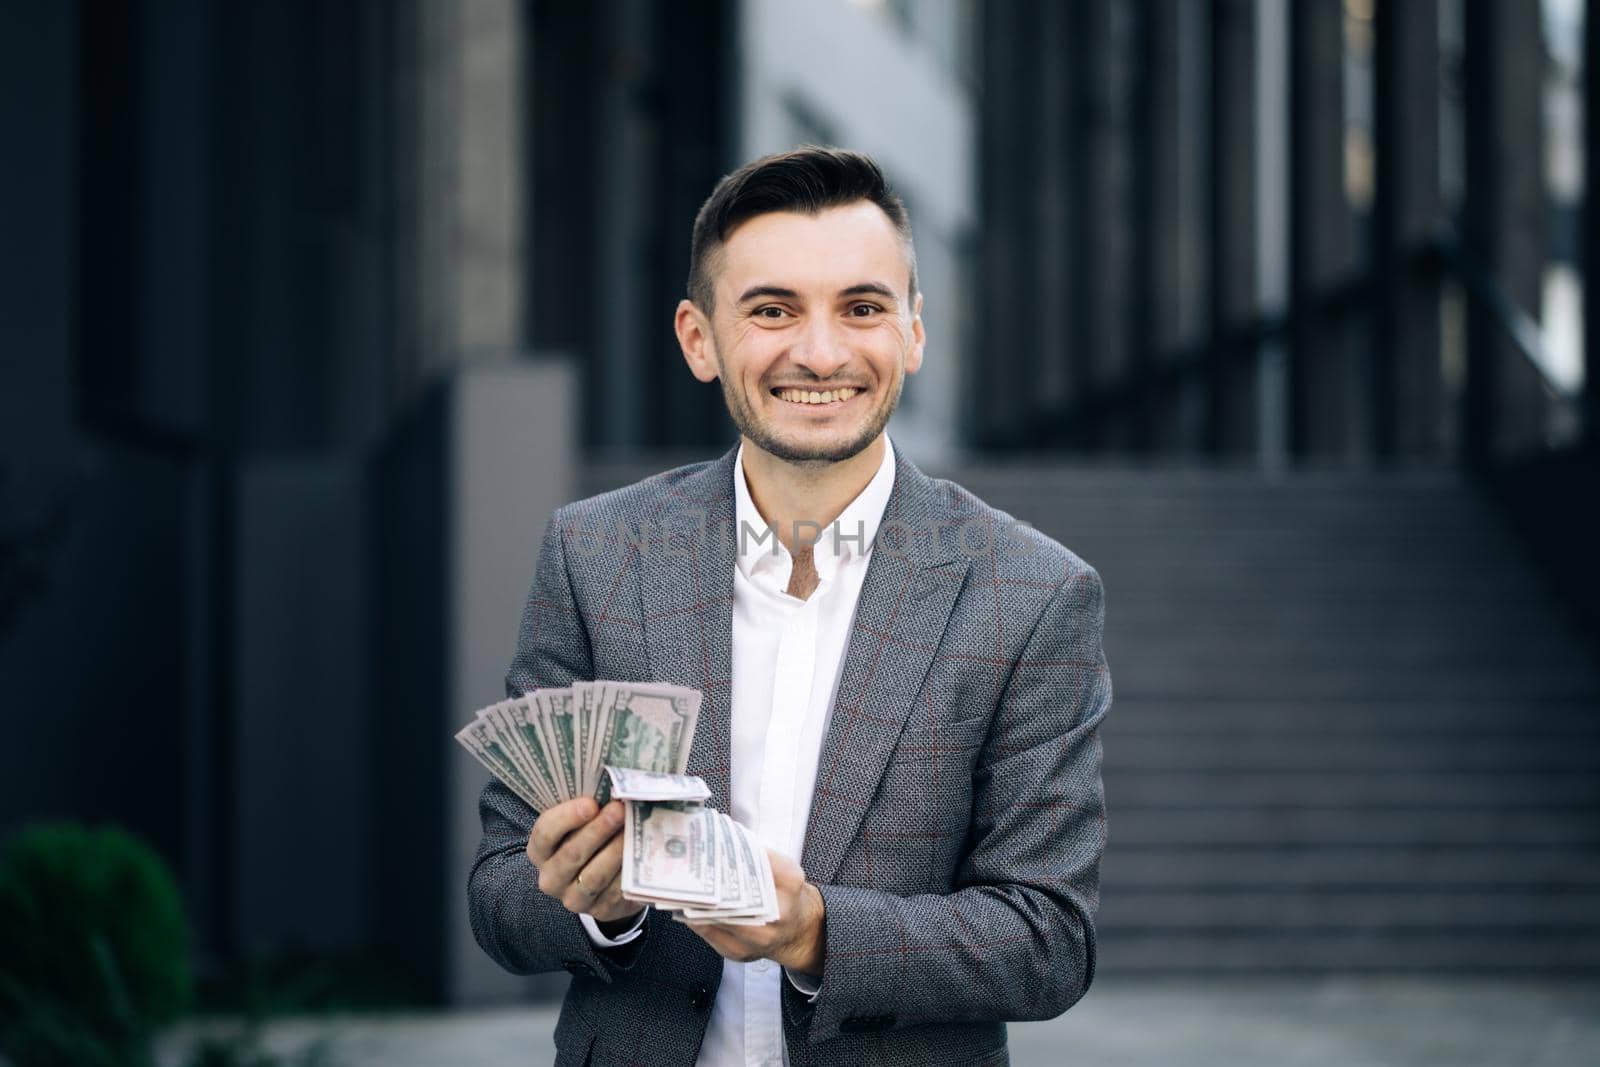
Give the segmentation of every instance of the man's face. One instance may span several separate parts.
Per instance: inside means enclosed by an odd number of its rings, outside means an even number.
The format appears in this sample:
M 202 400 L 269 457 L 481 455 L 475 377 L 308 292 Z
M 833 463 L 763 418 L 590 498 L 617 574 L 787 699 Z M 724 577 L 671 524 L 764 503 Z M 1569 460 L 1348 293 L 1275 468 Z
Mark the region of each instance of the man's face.
M 760 449 L 791 463 L 828 464 L 853 457 L 879 437 L 898 403 L 905 377 L 920 368 L 924 339 L 919 298 L 909 304 L 909 262 L 899 234 L 877 205 L 864 201 L 809 215 L 784 212 L 761 215 L 741 223 L 725 240 L 715 274 L 715 308 L 708 328 L 692 303 L 680 304 L 677 326 L 687 361 L 700 381 L 719 378 L 731 417 L 742 434 Z

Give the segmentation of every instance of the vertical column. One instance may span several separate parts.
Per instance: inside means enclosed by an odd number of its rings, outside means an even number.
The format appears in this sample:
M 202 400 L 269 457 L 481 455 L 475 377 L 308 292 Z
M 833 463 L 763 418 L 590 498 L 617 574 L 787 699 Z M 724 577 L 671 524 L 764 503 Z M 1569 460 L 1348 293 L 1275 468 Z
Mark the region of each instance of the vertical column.
M 1253 325 L 1257 308 L 1255 128 L 1255 83 L 1256 15 L 1254 0 L 1214 0 L 1212 7 L 1212 191 L 1211 206 L 1212 342 L 1207 373 L 1209 391 L 1206 425 L 1206 448 L 1214 455 L 1245 455 L 1254 452 L 1256 424 L 1256 380 L 1253 346 L 1239 340 Z
M 1140 74 L 1141 139 L 1139 252 L 1135 341 L 1144 353 L 1138 374 L 1167 383 L 1140 411 L 1146 451 L 1162 455 L 1194 450 L 1199 429 L 1186 416 L 1184 392 L 1194 387 L 1168 375 L 1169 366 L 1206 344 L 1209 277 L 1207 273 L 1206 226 L 1209 175 L 1205 155 L 1210 117 L 1206 109 L 1207 59 L 1206 8 L 1184 0 L 1158 0 L 1142 10 L 1143 68 Z
M 592 444 L 613 448 L 639 444 L 647 403 L 636 361 L 648 331 L 663 324 L 645 321 L 645 295 L 652 288 L 647 243 L 660 194 L 653 170 L 659 135 L 640 103 L 650 96 L 653 58 L 650 47 L 656 17 L 669 17 L 642 0 L 603 0 L 598 60 L 608 75 L 598 85 L 597 111 L 602 136 L 596 140 L 598 204 L 592 239 L 596 242 L 598 275 L 592 283 L 610 296 L 593 304 L 595 349 L 590 361 L 594 380 L 605 387 L 592 389 L 591 424 L 583 428 Z
M 1544 57 L 1538 4 L 1504 4 L 1495 0 L 1465 0 L 1465 60 L 1467 193 L 1464 230 L 1467 249 L 1481 260 L 1512 302 L 1536 317 L 1539 309 L 1544 246 L 1541 90 Z M 1476 466 L 1534 446 L 1542 434 L 1545 405 L 1539 373 L 1506 338 L 1486 302 L 1474 298 L 1469 308 L 1464 442 L 1468 462 Z
M 444 0 L 411 0 L 396 12 L 395 76 L 396 115 L 394 208 L 397 216 L 397 309 L 408 319 L 395 334 L 397 362 L 394 400 L 399 402 L 456 365 L 480 358 L 496 359 L 521 347 L 524 341 L 525 245 L 523 218 L 523 5 L 512 0 L 490 0 L 461 6 Z
M 1040 238 L 1028 213 L 1033 189 L 1043 187 L 1061 204 L 1070 203 L 1059 168 L 1031 156 L 1038 137 L 1019 117 L 1040 108 L 1035 49 L 1025 46 L 1041 12 L 1037 0 L 1022 0 L 993 6 L 984 22 L 981 212 L 986 224 L 982 258 L 985 297 L 980 306 L 987 310 L 978 329 L 986 349 L 968 363 L 973 395 L 977 397 L 977 445 L 1005 447 L 1024 443 L 1027 423 L 1039 415 L 1032 403 L 1024 408 L 1017 398 L 1030 396 L 1046 361 L 1063 368 L 1072 351 L 1064 342 L 1051 351 L 1040 352 L 1034 316 L 992 312 L 1036 303 L 1037 294 L 1029 288 L 1035 273 L 1026 256 Z M 1058 240 L 1062 234 L 1046 233 L 1042 240 Z M 1057 390 L 1054 378 L 1040 388 Z M 1056 112 L 1046 110 L 1046 122 Z M 1064 307 L 1066 293 L 1057 298 Z
M 494 359 L 519 349 L 524 341 L 523 305 L 525 264 L 523 118 L 524 85 L 523 58 L 525 36 L 522 23 L 524 5 L 514 0 L 476 0 L 457 9 L 461 84 L 458 112 L 446 121 L 458 131 L 459 188 L 455 213 L 460 236 L 456 256 L 459 317 L 454 330 L 465 358 Z
M 1583 409 L 1586 445 L 1592 453 L 1600 453 L 1600 206 L 1595 193 L 1600 186 L 1600 92 L 1596 91 L 1600 73 L 1600 5 L 1591 1 L 1585 8 L 1585 33 L 1583 66 L 1585 83 L 1584 109 L 1585 179 L 1582 243 L 1584 348 L 1585 369 Z
M 659 68 L 655 83 L 657 120 L 663 135 L 658 138 L 656 166 L 643 178 L 660 186 L 660 208 L 655 217 L 653 273 L 644 308 L 644 338 L 634 354 L 653 397 L 646 413 L 653 441 L 679 446 L 704 445 L 721 448 L 728 439 L 728 419 L 719 388 L 703 386 L 686 371 L 669 321 L 685 290 L 693 218 L 717 180 L 729 167 L 733 109 L 727 98 L 733 84 L 735 5 L 725 0 L 681 0 L 672 6 L 672 17 L 656 20 L 654 47 Z
M 1348 322 L 1328 312 L 1327 295 L 1348 276 L 1351 266 L 1350 221 L 1344 186 L 1343 12 L 1339 0 L 1301 0 L 1293 6 L 1292 47 L 1292 280 L 1294 323 L 1290 376 L 1292 453 L 1297 457 L 1327 459 L 1345 456 L 1351 447 L 1351 415 L 1346 402 L 1351 366 L 1346 358 Z
M 1380 459 L 1439 456 L 1444 449 L 1446 431 L 1440 351 L 1440 309 L 1437 276 L 1422 263 L 1421 253 L 1441 222 L 1439 163 L 1438 9 L 1436 0 L 1380 0 L 1376 8 L 1376 199 L 1374 207 L 1375 273 L 1380 287 L 1373 381 L 1374 451 Z
M 1073 10 L 1070 5 L 1046 2 L 1036 7 L 1037 21 L 1024 25 L 1037 43 L 1028 46 L 1029 36 L 1020 33 L 1011 44 L 1018 57 L 1026 56 L 1033 97 L 1019 111 L 993 117 L 1023 136 L 1022 146 L 1034 151 L 1033 166 L 1010 164 L 1028 190 L 1028 223 L 1017 236 L 1026 252 L 1024 275 L 1034 291 L 1003 294 L 1007 306 L 1063 309 L 1053 329 L 1030 328 L 1032 365 L 1014 386 L 1013 403 L 1026 398 L 1031 423 L 1046 425 L 1081 394 L 1079 369 L 1085 361 L 1086 350 L 1074 328 L 1080 323 L 1075 295 L 1082 283 L 1080 250 L 1073 236 L 1081 190 L 1075 181 L 1075 111 L 1079 67 L 1064 58 L 1075 54 Z M 1021 114 L 1036 114 L 1037 124 L 1018 121 Z M 1079 427 L 1066 427 L 1073 434 Z
M 1291 285 L 1290 158 L 1290 12 L 1284 4 L 1270 1 L 1257 5 L 1256 58 L 1256 195 L 1255 237 L 1257 253 L 1256 291 L 1258 316 L 1264 321 L 1280 320 L 1289 307 Z M 1262 337 L 1256 357 L 1257 389 L 1255 454 L 1263 468 L 1274 469 L 1285 466 L 1288 450 L 1287 352 L 1283 338 L 1275 335 Z M 1336 0 L 1323 0 L 1336 9 Z
M 1126 383 L 1132 369 L 1129 309 L 1133 298 L 1134 171 L 1132 152 L 1133 114 L 1131 64 L 1135 54 L 1130 8 L 1116 0 L 1086 0 L 1077 6 L 1081 77 L 1080 124 L 1082 138 L 1077 155 L 1082 162 L 1081 241 L 1073 246 L 1085 267 L 1074 286 L 1082 294 L 1080 348 L 1074 355 L 1082 397 L 1103 395 Z M 1093 443 L 1100 448 L 1121 448 L 1130 442 L 1130 411 L 1117 409 L 1097 417 Z

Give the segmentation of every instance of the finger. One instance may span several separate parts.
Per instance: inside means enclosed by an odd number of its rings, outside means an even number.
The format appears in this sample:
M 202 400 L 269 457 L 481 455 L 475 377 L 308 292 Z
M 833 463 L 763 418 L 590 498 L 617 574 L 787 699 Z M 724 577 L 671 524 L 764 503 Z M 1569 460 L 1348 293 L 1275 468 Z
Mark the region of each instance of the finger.
M 591 913 L 598 918 L 603 914 L 609 918 L 624 902 L 620 890 L 620 878 L 614 877 L 601 885 L 594 895 Z M 592 868 L 586 868 L 580 875 L 586 885 L 594 886 Z
M 564 840 L 574 829 L 591 821 L 596 814 L 596 802 L 591 797 L 579 797 L 551 807 L 541 814 L 535 822 L 530 834 L 527 852 L 530 859 L 535 865 L 543 866 Z
M 796 861 L 784 853 L 769 849 L 768 854 L 769 861 L 774 877 L 775 884 L 780 886 L 790 884 L 801 883 L 805 882 L 805 873 Z
M 600 849 L 620 830 L 622 823 L 619 805 L 610 805 L 587 823 L 570 833 L 540 869 L 539 889 L 550 895 L 564 898 L 567 890 L 577 876 Z M 585 910 L 593 897 L 585 891 L 582 902 Z M 585 885 L 596 889 L 585 879 Z
M 632 913 L 640 906 L 634 902 L 627 901 L 622 895 L 620 871 L 608 879 L 596 873 L 595 863 L 591 862 L 578 875 L 584 886 L 593 891 L 589 911 L 597 917 L 604 915 L 610 919 L 620 912 Z
M 582 869 L 584 880 L 587 885 L 605 887 L 620 880 L 624 842 L 620 834 L 611 838 L 599 849 Z
M 597 886 L 588 880 L 583 871 L 578 871 L 560 894 L 562 905 L 574 913 L 594 913 L 604 888 Z
M 579 905 L 573 910 L 594 911 L 613 887 L 617 889 L 616 896 L 620 899 L 620 878 L 623 841 L 621 835 L 613 835 L 575 874 L 572 883 L 569 887 L 570 901 L 564 893 L 563 900 L 571 908 L 573 904 Z

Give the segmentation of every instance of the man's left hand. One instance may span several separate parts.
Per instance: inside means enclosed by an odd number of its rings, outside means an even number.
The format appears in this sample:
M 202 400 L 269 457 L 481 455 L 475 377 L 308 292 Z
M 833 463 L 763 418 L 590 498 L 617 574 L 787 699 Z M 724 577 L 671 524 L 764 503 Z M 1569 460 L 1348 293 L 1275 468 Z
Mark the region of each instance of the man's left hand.
M 724 957 L 737 962 L 770 959 L 793 972 L 818 977 L 823 972 L 825 904 L 819 890 L 805 879 L 804 872 L 795 861 L 782 854 L 769 850 L 780 912 L 778 920 L 759 926 L 739 925 L 700 921 L 684 921 L 686 925 Z

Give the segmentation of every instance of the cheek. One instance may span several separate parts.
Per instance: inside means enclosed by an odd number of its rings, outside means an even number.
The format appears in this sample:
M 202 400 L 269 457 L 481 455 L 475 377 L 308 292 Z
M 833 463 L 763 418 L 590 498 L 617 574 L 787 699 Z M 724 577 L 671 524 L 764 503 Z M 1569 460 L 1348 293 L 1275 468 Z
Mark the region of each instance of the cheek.
M 781 340 L 774 332 L 755 328 L 746 333 L 733 335 L 727 354 L 726 365 L 733 374 L 741 380 L 758 382 L 766 375 L 782 350 Z
M 878 346 L 891 347 L 898 352 L 909 348 L 913 339 L 910 324 L 897 318 L 883 321 L 874 333 L 874 344 Z
M 737 349 L 758 348 L 769 346 L 779 331 L 760 326 L 750 319 L 740 319 L 731 326 L 727 335 L 732 346 Z

